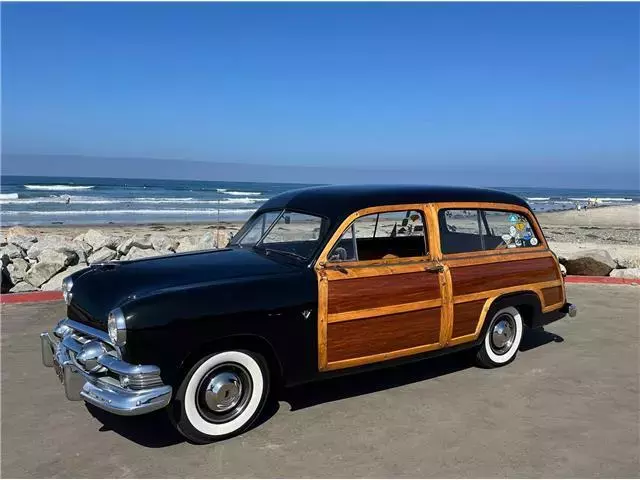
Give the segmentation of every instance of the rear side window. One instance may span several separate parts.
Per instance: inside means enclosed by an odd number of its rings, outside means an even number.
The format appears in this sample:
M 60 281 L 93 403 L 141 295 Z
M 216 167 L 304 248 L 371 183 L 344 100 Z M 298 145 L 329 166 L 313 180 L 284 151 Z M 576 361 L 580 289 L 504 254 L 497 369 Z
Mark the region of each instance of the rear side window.
M 487 229 L 485 241 L 485 249 L 490 250 L 500 248 L 513 248 L 534 247 L 540 244 L 539 240 L 536 235 L 528 220 L 525 216 L 515 212 L 491 210 L 480 211 Z
M 535 232 L 526 217 L 516 212 L 493 210 L 477 210 L 449 209 L 439 211 L 439 223 L 442 253 L 448 254 L 501 249 L 534 247 L 540 244 L 540 240 L 536 237 Z

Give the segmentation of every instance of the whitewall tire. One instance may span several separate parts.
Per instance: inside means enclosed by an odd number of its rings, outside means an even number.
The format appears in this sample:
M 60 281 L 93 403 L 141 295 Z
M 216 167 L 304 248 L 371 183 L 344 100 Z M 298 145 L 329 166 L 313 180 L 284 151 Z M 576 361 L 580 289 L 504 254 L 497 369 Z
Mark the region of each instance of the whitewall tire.
M 264 358 L 259 354 L 242 350 L 229 350 L 207 356 L 194 365 L 185 377 L 176 394 L 173 404 L 170 408 L 170 415 L 174 424 L 183 435 L 195 443 L 207 443 L 236 435 L 249 428 L 260 415 L 269 393 L 269 373 Z
M 505 365 L 513 361 L 517 354 L 522 339 L 523 331 L 523 321 L 520 313 L 514 306 L 510 306 L 498 310 L 491 318 L 481 345 L 478 351 L 477 360 L 480 366 L 487 368 L 493 368 Z

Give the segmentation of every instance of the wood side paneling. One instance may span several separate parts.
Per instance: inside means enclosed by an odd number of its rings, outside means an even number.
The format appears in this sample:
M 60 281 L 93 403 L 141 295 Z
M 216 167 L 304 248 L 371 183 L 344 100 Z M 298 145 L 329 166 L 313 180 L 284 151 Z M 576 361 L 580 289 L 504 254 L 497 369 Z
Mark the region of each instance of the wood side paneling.
M 557 280 L 557 269 L 554 258 L 550 257 L 496 263 L 485 265 L 458 266 L 451 267 L 454 297 L 467 294 L 509 287 L 516 285 L 536 283 Z
M 544 299 L 545 306 L 548 306 L 560 303 L 564 301 L 563 295 L 563 291 L 562 286 L 556 286 L 558 287 L 545 288 L 541 290 L 543 295 Z
M 328 363 L 400 350 L 422 345 L 438 343 L 440 331 L 440 308 L 422 310 L 351 321 L 327 324 L 327 345 Z
M 328 296 L 328 314 L 339 313 L 362 309 L 367 309 L 415 302 L 440 298 L 440 290 L 438 276 L 428 272 L 419 272 L 402 274 L 349 279 L 329 283 Z
M 481 300 L 473 301 L 454 305 L 453 324 L 452 338 L 458 337 L 475 333 L 476 328 L 483 308 L 486 302 L 486 298 Z

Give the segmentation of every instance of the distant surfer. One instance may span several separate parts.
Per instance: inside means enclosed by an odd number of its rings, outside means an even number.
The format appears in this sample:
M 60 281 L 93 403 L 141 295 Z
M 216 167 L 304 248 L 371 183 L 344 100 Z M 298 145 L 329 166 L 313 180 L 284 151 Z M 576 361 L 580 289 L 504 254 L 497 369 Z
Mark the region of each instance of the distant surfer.
M 70 204 L 70 196 L 68 195 L 63 196 L 65 204 Z

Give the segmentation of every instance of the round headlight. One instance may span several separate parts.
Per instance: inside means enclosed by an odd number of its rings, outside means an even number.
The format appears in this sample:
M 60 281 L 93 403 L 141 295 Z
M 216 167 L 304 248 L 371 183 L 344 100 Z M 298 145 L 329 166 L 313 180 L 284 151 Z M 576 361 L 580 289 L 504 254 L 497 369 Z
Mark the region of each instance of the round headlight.
M 107 325 L 108 329 L 108 335 L 115 345 L 120 346 L 124 345 L 126 341 L 126 323 L 124 315 L 121 309 L 117 308 L 109 312 Z
M 67 305 L 71 304 L 72 295 L 71 290 L 73 286 L 73 281 L 71 277 L 67 277 L 63 279 L 62 283 L 62 287 L 63 297 Z

